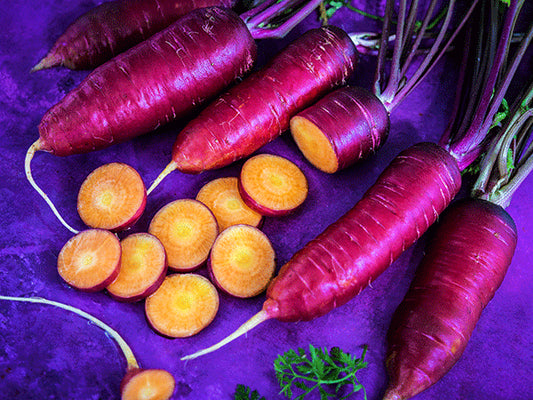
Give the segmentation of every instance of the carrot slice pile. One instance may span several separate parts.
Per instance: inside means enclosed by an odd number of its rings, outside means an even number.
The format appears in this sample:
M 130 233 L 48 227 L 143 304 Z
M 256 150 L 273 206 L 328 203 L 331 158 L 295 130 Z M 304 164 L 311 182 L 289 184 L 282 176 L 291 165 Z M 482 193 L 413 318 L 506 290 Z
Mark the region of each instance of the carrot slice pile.
M 77 206 L 79 215 L 86 225 L 95 228 L 109 229 L 115 231 L 124 229 L 132 225 L 141 215 L 144 210 L 146 202 L 146 190 L 142 179 L 136 170 L 124 163 L 111 163 L 102 166 L 93 171 L 82 184 L 78 196 Z
M 212 180 L 203 186 L 197 195 L 196 199 L 208 206 L 215 216 L 221 231 L 232 225 L 243 224 L 251 225 L 256 227 L 260 225 L 263 219 L 262 215 L 248 207 L 243 201 L 238 189 L 238 178 L 234 177 L 226 177 Z
M 218 233 L 218 225 L 212 212 L 201 202 L 191 199 L 184 199 L 171 202 L 159 210 L 153 218 L 149 227 L 149 233 L 155 236 L 162 242 L 167 254 L 169 267 L 174 270 L 182 272 L 194 270 L 202 265 L 207 259 L 213 243 Z
M 176 274 L 168 275 L 156 292 L 147 298 L 145 304 L 145 312 L 150 325 L 158 332 L 165 336 L 174 338 L 191 336 L 199 332 L 211 323 L 218 311 L 219 301 L 218 293 L 214 285 L 202 275 L 190 274 Z
M 290 213 L 304 202 L 308 193 L 308 184 L 305 175 L 294 163 L 282 157 L 268 154 L 261 154 L 248 159 L 244 164 L 240 173 L 239 190 L 243 199 L 249 207 L 264 215 L 271 216 L 280 216 Z
M 209 262 L 209 269 L 215 283 L 223 290 L 233 296 L 245 298 L 257 295 L 265 290 L 275 271 L 275 253 L 269 240 L 265 234 L 258 229 L 247 225 L 235 225 L 228 228 L 219 235 L 213 246 Z
M 172 375 L 167 371 L 160 369 L 141 369 L 133 371 L 129 376 L 125 377 L 121 385 L 122 400 L 169 400 L 173 393 L 175 388 L 175 381 Z
M 167 269 L 166 256 L 164 248 L 160 241 L 154 236 L 147 233 L 137 233 L 128 236 L 121 241 L 122 253 L 120 271 L 117 277 L 107 288 L 112 297 L 120 301 L 137 301 L 150 295 L 157 289 L 164 279 Z
M 329 138 L 312 122 L 301 116 L 296 116 L 291 119 L 290 126 L 291 133 L 298 147 L 308 161 L 317 168 L 328 173 L 335 173 L 339 168 L 339 161 L 337 155 Z
M 89 229 L 81 232 L 72 238 L 64 245 L 59 254 L 57 264 L 59 275 L 70 285 L 78 289 L 86 291 L 97 291 L 103 289 L 115 279 L 119 273 L 121 256 L 121 247 L 118 238 L 112 233 L 108 231 L 100 229 Z

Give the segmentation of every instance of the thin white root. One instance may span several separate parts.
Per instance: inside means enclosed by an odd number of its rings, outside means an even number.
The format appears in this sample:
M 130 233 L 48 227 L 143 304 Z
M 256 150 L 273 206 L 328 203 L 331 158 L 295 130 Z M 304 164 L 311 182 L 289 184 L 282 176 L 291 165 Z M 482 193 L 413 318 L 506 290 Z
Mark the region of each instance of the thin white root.
M 198 357 L 215 351 L 237 338 L 246 333 L 261 323 L 271 318 L 266 312 L 267 311 L 262 310 L 251 318 L 246 322 L 242 325 L 233 333 L 214 345 L 207 348 L 199 351 L 190 355 L 185 356 L 181 358 L 182 361 L 187 360 L 194 359 Z
M 147 191 L 147 195 L 151 195 L 150 194 L 159 184 L 164 178 L 172 172 L 177 169 L 177 164 L 173 161 L 172 160 L 158 176 L 152 184 Z
M 40 144 L 39 139 L 31 145 L 26 154 L 25 161 L 25 173 L 27 179 L 31 185 L 41 196 L 49 206 L 54 214 L 65 227 L 74 234 L 78 234 L 80 232 L 69 225 L 62 217 L 57 210 L 55 206 L 46 194 L 36 183 L 33 178 L 31 171 L 31 162 L 36 151 L 40 150 Z
M 79 309 L 66 304 L 38 297 L 16 297 L 0 295 L 0 300 L 36 303 L 49 305 L 70 311 L 88 320 L 105 331 L 111 338 L 115 340 L 124 354 L 127 361 L 127 369 L 140 368 L 131 349 L 122 337 L 114 329 L 95 317 Z

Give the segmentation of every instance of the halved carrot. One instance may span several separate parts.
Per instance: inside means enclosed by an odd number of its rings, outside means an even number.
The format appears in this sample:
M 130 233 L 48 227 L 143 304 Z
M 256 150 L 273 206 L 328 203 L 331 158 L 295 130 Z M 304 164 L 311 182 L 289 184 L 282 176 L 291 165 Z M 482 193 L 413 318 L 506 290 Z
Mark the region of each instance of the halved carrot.
M 208 206 L 215 216 L 221 231 L 232 225 L 243 224 L 258 227 L 263 220 L 262 215 L 248 207 L 244 202 L 239 192 L 238 185 L 238 178 L 234 177 L 225 177 L 212 180 L 203 186 L 197 195 L 196 199 Z
M 251 208 L 264 215 L 271 216 L 280 216 L 290 213 L 303 203 L 308 193 L 308 184 L 305 175 L 294 163 L 282 157 L 268 154 L 261 154 L 248 159 L 244 164 L 241 170 L 239 182 L 239 191 L 246 204 Z
M 218 311 L 219 301 L 218 293 L 214 285 L 206 278 L 200 275 L 188 273 L 190 274 L 176 274 L 168 275 L 156 292 L 147 298 L 145 304 L 145 313 L 150 324 L 156 331 L 165 336 L 173 338 L 191 336 L 199 332 L 211 323 Z
M 86 225 L 95 228 L 109 229 L 115 231 L 127 228 L 137 221 L 144 211 L 146 200 L 146 190 L 142 179 L 135 169 L 124 163 L 109 163 L 98 168 L 89 174 L 81 186 L 78 196 L 77 206 L 79 215 Z
M 121 241 L 122 253 L 120 271 L 117 278 L 106 288 L 112 297 L 120 301 L 127 301 L 132 302 L 137 301 L 146 297 L 153 293 L 161 284 L 167 272 L 167 266 L 165 249 L 159 240 L 154 236 L 147 233 L 137 233 L 128 236 Z
M 70 285 L 78 289 L 85 291 L 97 291 L 102 289 L 109 285 L 118 275 L 120 267 L 121 253 L 121 248 L 119 239 L 112 233 L 108 231 L 100 229 L 90 229 L 81 232 L 72 238 L 64 245 L 59 254 L 57 264 L 59 275 Z
M 153 218 L 149 227 L 149 233 L 157 237 L 162 243 L 167 254 L 169 267 L 174 270 L 182 272 L 191 271 L 201 266 L 207 259 L 213 243 L 218 235 L 218 225 L 212 212 L 201 202 L 191 199 L 182 199 L 171 202 L 159 210 Z
M 160 369 L 139 369 L 128 370 L 128 372 L 121 382 L 121 400 L 169 400 L 173 393 L 175 388 L 175 381 L 172 375 L 167 371 Z
M 275 252 L 267 236 L 259 229 L 246 225 L 234 225 L 223 231 L 217 238 L 212 249 L 209 261 L 209 270 L 215 284 L 221 289 L 233 296 L 245 298 L 257 295 L 265 290 L 275 271 Z

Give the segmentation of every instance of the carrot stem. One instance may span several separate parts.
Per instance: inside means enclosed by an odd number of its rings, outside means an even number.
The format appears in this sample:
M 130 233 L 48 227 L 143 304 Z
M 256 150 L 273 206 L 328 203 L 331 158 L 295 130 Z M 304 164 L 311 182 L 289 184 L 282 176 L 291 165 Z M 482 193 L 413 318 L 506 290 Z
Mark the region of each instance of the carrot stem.
M 72 312 L 88 320 L 105 331 L 118 345 L 122 351 L 127 361 L 127 370 L 138 368 L 140 367 L 130 347 L 120 335 L 111 327 L 95 317 L 75 307 L 62 303 L 39 297 L 17 297 L 0 295 L 0 300 L 36 303 L 49 305 Z
M 25 161 L 25 173 L 27 179 L 31 185 L 41 196 L 49 206 L 54 214 L 63 225 L 70 231 L 75 234 L 77 234 L 80 232 L 69 225 L 62 217 L 55 206 L 46 194 L 36 183 L 32 175 L 31 168 L 31 162 L 35 154 L 35 152 L 41 150 L 41 143 L 39 139 L 31 145 L 26 154 Z

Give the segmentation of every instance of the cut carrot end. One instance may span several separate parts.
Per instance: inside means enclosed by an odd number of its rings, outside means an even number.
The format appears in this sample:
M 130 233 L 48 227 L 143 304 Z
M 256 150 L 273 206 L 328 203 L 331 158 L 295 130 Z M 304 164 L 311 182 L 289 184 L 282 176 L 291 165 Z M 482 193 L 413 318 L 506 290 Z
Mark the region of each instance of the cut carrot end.
M 36 183 L 32 175 L 31 168 L 31 162 L 34 156 L 37 151 L 43 150 L 42 142 L 38 138 L 29 148 L 26 154 L 25 159 L 25 174 L 27 179 L 30 184 L 39 194 L 43 198 L 54 214 L 58 219 L 64 227 L 65 227 L 70 231 L 75 234 L 79 234 L 79 231 L 70 226 L 62 217 L 59 213 L 57 209 L 48 196 L 44 192 Z
M 119 272 L 121 255 L 121 247 L 118 238 L 112 233 L 108 231 L 99 229 L 89 229 L 81 232 L 72 238 L 64 245 L 59 254 L 57 264 L 59 275 L 70 285 L 78 289 L 86 291 L 97 291 L 102 289 L 111 283 L 117 276 Z
M 339 160 L 332 143 L 327 135 L 322 132 L 314 123 L 303 117 L 299 116 L 294 116 L 290 122 L 290 132 L 300 150 L 306 159 L 314 166 L 320 170 L 327 173 L 335 173 L 339 168 Z
M 88 175 L 82 184 L 78 194 L 77 207 L 80 217 L 88 227 L 105 229 L 116 231 L 126 229 L 138 220 L 144 210 L 146 202 L 146 192 L 144 184 L 138 172 L 129 165 L 121 163 L 109 163 L 98 168 Z
M 231 295 L 244 298 L 256 296 L 265 290 L 275 271 L 275 253 L 269 240 L 265 234 L 258 229 L 247 225 L 235 225 L 224 230 L 217 238 L 213 246 L 210 257 L 209 268 L 215 282 L 221 289 Z
M 181 360 L 183 361 L 197 358 L 215 351 L 219 349 L 232 341 L 245 334 L 252 329 L 263 322 L 271 318 L 271 317 L 266 311 L 262 310 L 251 318 L 230 335 L 214 345 L 187 356 L 182 357 Z
M 261 224 L 262 219 L 262 215 L 248 207 L 243 200 L 239 192 L 238 185 L 238 178 L 234 177 L 226 177 L 212 180 L 203 186 L 197 195 L 196 199 L 206 205 L 214 214 L 219 226 L 220 232 L 228 227 L 239 224 L 244 224 L 257 227 Z
M 176 170 L 178 167 L 177 163 L 172 160 L 158 176 L 148 189 L 147 194 L 148 196 L 155 189 L 164 178 L 172 172 Z
M 292 162 L 282 157 L 268 154 L 262 154 L 253 157 L 246 161 L 243 166 L 240 174 L 239 187 L 240 192 L 243 199 L 249 207 L 264 215 L 273 216 L 278 216 L 288 214 L 302 204 L 306 198 L 308 193 L 308 185 L 306 177 L 300 169 Z
M 175 338 L 193 336 L 210 324 L 216 315 L 219 305 L 219 297 L 215 286 L 203 276 L 195 274 L 174 274 L 167 276 L 156 292 L 146 299 L 145 310 L 148 321 L 155 330 L 165 336 Z
M 121 385 L 122 400 L 169 400 L 175 389 L 175 381 L 172 375 L 165 370 L 159 369 L 138 369 L 132 371 L 125 376 Z
M 122 253 L 119 273 L 117 277 L 107 288 L 112 297 L 120 301 L 126 301 L 133 302 L 144 298 L 155 292 L 162 282 L 165 276 L 167 269 L 166 256 L 164 248 L 160 241 L 154 236 L 147 233 L 137 233 L 129 236 L 121 241 L 121 247 Z
M 167 254 L 169 268 L 178 271 L 191 271 L 201 266 L 207 260 L 209 253 L 218 233 L 218 225 L 212 212 L 201 202 L 191 199 L 183 199 L 171 202 L 158 211 L 151 221 L 148 231 L 162 242 Z

